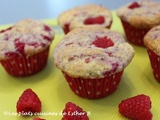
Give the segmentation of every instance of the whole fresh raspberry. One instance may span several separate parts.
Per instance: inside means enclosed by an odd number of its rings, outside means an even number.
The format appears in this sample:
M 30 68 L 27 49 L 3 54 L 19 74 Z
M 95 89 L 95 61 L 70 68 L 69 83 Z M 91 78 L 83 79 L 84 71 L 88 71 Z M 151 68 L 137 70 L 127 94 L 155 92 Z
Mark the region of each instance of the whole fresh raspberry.
M 122 100 L 118 107 L 119 107 L 119 112 L 124 116 L 133 120 L 150 120 L 152 119 L 152 115 L 151 111 L 150 113 L 151 105 L 150 97 L 146 95 L 142 94 L 136 96 L 129 98 L 128 98 L 124 100 Z
M 65 108 L 62 113 L 63 115 L 63 116 L 62 120 L 89 120 L 89 119 L 86 112 L 84 111 L 82 111 L 84 110 L 75 104 L 71 102 L 69 102 L 67 103 L 66 104 Z
M 18 113 L 22 115 L 27 115 L 27 113 L 31 113 L 29 115 L 32 113 L 33 114 L 37 112 L 40 112 L 41 110 L 41 102 L 39 98 L 38 97 L 35 92 L 34 92 L 29 88 L 25 90 L 20 97 L 18 101 L 16 106 L 17 110 L 17 114 Z

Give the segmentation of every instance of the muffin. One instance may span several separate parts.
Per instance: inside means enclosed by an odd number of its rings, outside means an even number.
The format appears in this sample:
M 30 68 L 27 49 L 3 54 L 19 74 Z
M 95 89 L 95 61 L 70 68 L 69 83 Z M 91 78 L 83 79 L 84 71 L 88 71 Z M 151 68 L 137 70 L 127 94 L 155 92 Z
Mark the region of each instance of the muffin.
M 153 69 L 153 73 L 155 77 L 155 78 L 159 83 L 160 81 L 160 25 L 157 26 L 152 28 L 144 37 L 144 45 L 146 46 L 148 53 L 152 69 Z
M 117 10 L 117 13 L 122 23 L 122 25 L 124 29 L 127 40 L 134 44 L 140 46 L 144 46 L 143 39 L 144 36 L 151 28 L 160 24 L 160 2 L 151 1 L 147 0 L 140 0 L 142 1 L 138 1 L 127 4 L 128 5 L 123 6 Z
M 87 26 L 96 25 L 107 28 L 111 28 L 110 27 L 112 23 L 112 15 L 110 11 L 106 8 L 100 5 L 92 4 L 87 4 L 89 5 L 85 5 L 77 6 L 62 13 L 58 16 L 58 22 L 59 24 L 62 28 L 65 34 L 66 34 L 73 29 L 79 27 Z
M 4 30 L 0 30 L 0 62 L 5 69 L 10 75 L 17 76 L 28 76 L 37 73 L 43 69 L 46 66 L 47 62 L 50 45 L 54 37 L 54 33 L 52 29 L 47 25 L 40 21 L 36 20 L 29 19 L 25 19 L 16 23 L 12 26 Z
M 125 67 L 129 64 L 132 59 L 134 55 L 134 50 L 132 46 L 125 41 L 122 35 L 117 32 L 106 29 L 106 28 L 90 26 L 91 27 L 76 28 L 65 35 L 55 48 L 53 54 L 54 62 L 57 68 L 61 70 L 69 85 L 72 91 L 79 96 L 83 98 L 94 99 L 102 98 L 114 92 L 119 84 L 122 75 Z

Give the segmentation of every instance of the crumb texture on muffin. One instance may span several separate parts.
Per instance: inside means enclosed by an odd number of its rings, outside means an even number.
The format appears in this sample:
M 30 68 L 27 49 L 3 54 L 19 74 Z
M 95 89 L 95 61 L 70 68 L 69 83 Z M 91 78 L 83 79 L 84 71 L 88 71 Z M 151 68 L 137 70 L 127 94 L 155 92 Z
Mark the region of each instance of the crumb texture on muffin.
M 40 52 L 47 48 L 51 43 L 54 37 L 54 33 L 52 29 L 47 25 L 40 21 L 31 19 L 25 19 L 18 22 L 9 28 L 5 30 L 1 30 L 0 33 L 0 59 L 6 59 L 14 55 L 15 56 L 20 56 L 25 55 L 30 56 L 32 55 Z
M 64 37 L 59 43 L 54 50 L 53 56 L 55 64 L 59 69 L 66 73 L 70 76 L 76 78 L 80 77 L 85 78 L 102 78 L 106 76 L 107 75 L 111 75 L 117 72 L 121 71 L 129 64 L 132 59 L 134 55 L 134 50 L 132 46 L 127 43 L 124 39 L 122 35 L 117 32 L 110 31 L 109 29 L 98 27 L 84 27 L 82 28 L 77 28 L 73 30 L 65 36 Z
M 77 27 L 82 27 L 87 25 L 89 26 L 94 24 L 96 25 L 100 25 L 104 27 L 109 27 L 112 22 L 112 15 L 110 11 L 106 8 L 101 5 L 91 4 L 87 4 L 89 5 L 85 5 L 77 6 L 71 9 L 67 10 L 60 14 L 58 18 L 58 23 L 59 21 L 60 26 L 65 27 L 63 26 L 68 25 L 70 30 L 71 30 Z
M 155 27 L 154 27 L 145 35 L 144 40 L 144 45 L 149 49 L 155 53 L 159 56 L 160 56 L 160 25 Z
M 117 13 L 119 17 L 123 20 L 124 20 L 129 23 L 133 26 L 139 28 L 151 28 L 155 26 L 160 24 L 160 2 L 148 0 L 140 0 L 138 1 L 129 3 L 123 6 L 118 9 L 117 8 Z

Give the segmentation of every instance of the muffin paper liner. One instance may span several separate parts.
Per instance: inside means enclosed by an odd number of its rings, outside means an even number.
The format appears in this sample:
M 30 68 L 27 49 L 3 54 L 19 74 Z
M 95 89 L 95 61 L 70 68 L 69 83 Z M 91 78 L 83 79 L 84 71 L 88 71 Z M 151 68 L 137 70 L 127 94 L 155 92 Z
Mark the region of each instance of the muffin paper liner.
M 93 99 L 97 99 L 105 97 L 114 92 L 118 86 L 120 82 L 122 74 L 123 74 L 123 71 L 116 73 L 110 76 L 107 76 L 103 78 L 97 79 L 90 79 L 78 78 L 74 78 L 69 76 L 64 72 L 62 72 L 68 83 L 72 91 L 77 95 L 83 98 Z
M 140 46 L 144 46 L 143 39 L 145 35 L 150 29 L 143 29 L 135 28 L 135 27 L 131 25 L 127 22 L 121 19 L 121 20 L 124 30 L 127 40 L 136 45 Z
M 153 72 L 153 74 L 155 78 L 159 83 L 160 81 L 160 56 L 156 55 L 154 52 L 149 49 L 147 49 L 147 50 L 149 57 L 151 65 Z
M 18 76 L 16 77 L 25 76 L 29 76 L 39 72 L 46 66 L 48 58 L 49 48 L 49 47 L 45 49 L 45 50 L 34 55 L 29 57 L 25 56 L 19 57 L 13 57 L 6 60 L 2 60 L 0 61 L 2 65 L 8 73 L 9 74 L 13 76 Z

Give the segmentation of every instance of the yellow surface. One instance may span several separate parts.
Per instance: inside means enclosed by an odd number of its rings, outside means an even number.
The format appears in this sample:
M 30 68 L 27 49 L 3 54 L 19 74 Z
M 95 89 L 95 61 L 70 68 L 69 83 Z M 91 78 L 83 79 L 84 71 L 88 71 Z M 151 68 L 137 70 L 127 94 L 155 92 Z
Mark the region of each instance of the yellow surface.
M 62 31 L 56 26 L 57 24 L 54 19 L 46 20 L 44 21 L 48 24 L 54 26 L 56 33 L 55 39 L 52 44 L 50 51 L 50 54 L 46 68 L 38 74 L 28 77 L 16 78 L 18 77 L 13 77 L 7 74 L 0 65 L 0 120 L 32 120 L 33 116 L 24 117 L 16 115 L 16 103 L 18 99 L 21 94 L 25 89 L 30 88 L 37 93 L 42 103 L 42 111 L 40 117 L 44 118 L 48 120 L 61 120 L 62 117 L 61 112 L 64 108 L 65 104 L 69 101 L 73 102 L 82 107 L 86 111 L 88 112 L 90 120 L 127 120 L 119 114 L 118 109 L 118 105 L 120 101 L 126 98 L 140 94 L 145 94 L 151 96 L 152 106 L 151 112 L 153 113 L 153 120 L 159 120 L 160 116 L 159 112 L 160 108 L 160 104 L 159 99 L 160 101 L 160 85 L 154 78 L 150 65 L 148 55 L 144 47 L 139 47 L 132 45 L 135 49 L 135 55 L 133 59 L 129 65 L 125 70 L 118 88 L 114 93 L 107 97 L 102 99 L 96 100 L 90 100 L 81 98 L 74 94 L 70 89 L 62 74 L 53 64 L 52 54 L 55 46 L 61 39 L 63 36 Z M 113 13 L 112 11 L 114 20 L 111 29 L 118 31 L 124 35 L 124 34 L 121 24 L 114 11 Z M 5 26 L 0 26 L 0 28 L 4 28 L 8 26 L 4 25 Z

